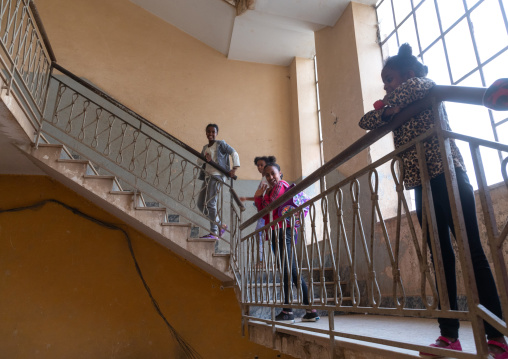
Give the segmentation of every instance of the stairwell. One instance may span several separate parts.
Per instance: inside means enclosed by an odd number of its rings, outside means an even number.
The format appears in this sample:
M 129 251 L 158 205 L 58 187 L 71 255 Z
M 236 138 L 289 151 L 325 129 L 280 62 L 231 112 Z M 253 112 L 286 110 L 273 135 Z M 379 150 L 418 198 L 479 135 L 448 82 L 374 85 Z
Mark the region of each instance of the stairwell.
M 46 144 L 39 144 L 37 149 L 31 148 L 27 156 L 47 174 L 90 200 L 114 215 L 184 258 L 223 281 L 227 282 L 233 279 L 229 267 L 229 255 L 214 255 L 215 241 L 190 237 L 191 223 L 176 223 L 167 221 L 167 209 L 163 207 L 148 207 L 144 204 L 143 195 L 132 191 L 122 191 L 115 182 L 115 177 L 100 175 L 92 172 L 90 161 L 65 158 L 64 145 Z
M 347 281 L 339 277 L 340 267 L 325 257 L 333 246 L 325 222 L 322 241 L 318 243 L 316 234 L 308 241 L 310 249 L 316 249 L 300 269 L 312 284 L 313 305 L 322 308 L 322 321 L 311 324 L 298 322 L 294 325 L 280 325 L 273 322 L 276 307 L 280 307 L 281 286 L 274 276 L 281 275 L 280 266 L 267 267 L 260 273 L 255 266 L 257 233 L 249 233 L 242 215 L 244 209 L 233 188 L 233 181 L 224 181 L 219 202 L 220 222 L 229 224 L 228 232 L 220 241 L 199 239 L 196 230 L 207 230 L 209 220 L 200 213 L 196 205 L 201 183 L 197 180 L 201 168 L 198 163 L 199 153 L 87 82 L 58 65 L 48 49 L 40 51 L 47 56 L 44 69 L 35 74 L 34 69 L 13 62 L 14 70 L 2 77 L 2 99 L 9 114 L 2 117 L 4 135 L 0 140 L 8 143 L 13 158 L 31 162 L 34 172 L 50 176 L 221 281 L 221 288 L 235 288 L 242 310 L 242 329 L 251 341 L 300 358 L 416 358 L 419 349 L 435 339 L 433 319 L 388 317 L 394 313 L 403 316 L 410 310 L 397 302 L 402 295 L 395 290 L 387 296 L 401 308 L 380 307 L 381 291 L 377 286 L 373 261 L 366 261 L 358 266 L 369 267 L 368 289 L 361 293 L 364 301 L 360 305 L 354 254 L 344 261 L 349 270 Z M 342 184 L 352 189 L 360 184 L 353 175 Z M 472 344 L 475 328 L 466 326 L 463 332 Z M 461 358 L 473 358 L 476 347 L 471 344 Z M 432 316 L 421 309 L 415 316 Z M 295 292 L 296 305 L 305 310 Z M 392 262 L 393 278 L 399 268 Z M 341 202 L 335 210 L 342 216 Z M 467 313 L 459 313 L 461 319 L 468 319 Z M 369 251 L 364 237 L 364 251 Z M 379 316 L 363 316 L 368 312 Z M 328 212 L 322 216 L 327 221 Z M 268 288 L 264 294 L 261 286 Z M 362 216 L 356 211 L 357 220 Z

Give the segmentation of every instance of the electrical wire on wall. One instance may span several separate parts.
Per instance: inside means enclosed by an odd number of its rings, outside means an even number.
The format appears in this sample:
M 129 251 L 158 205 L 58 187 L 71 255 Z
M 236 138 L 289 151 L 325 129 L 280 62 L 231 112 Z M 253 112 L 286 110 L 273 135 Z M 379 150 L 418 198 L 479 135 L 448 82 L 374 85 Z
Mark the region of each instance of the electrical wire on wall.
M 156 311 L 168 328 L 172 336 L 184 353 L 186 358 L 195 359 L 201 358 L 198 352 L 191 346 L 186 341 L 172 326 L 162 312 L 156 300 L 153 296 L 150 288 L 144 278 L 133 249 L 131 239 L 126 230 L 116 225 L 102 221 L 87 214 L 74 207 L 68 205 L 56 199 L 46 199 L 32 205 L 8 209 L 0 209 L 0 214 L 5 213 L 21 212 L 27 210 L 35 210 L 41 208 L 48 203 L 54 203 L 59 205 L 70 211 L 74 214 L 108 229 L 120 231 L 124 235 L 128 245 L 130 253 L 134 263 L 137 273 L 143 284 L 149 296 Z

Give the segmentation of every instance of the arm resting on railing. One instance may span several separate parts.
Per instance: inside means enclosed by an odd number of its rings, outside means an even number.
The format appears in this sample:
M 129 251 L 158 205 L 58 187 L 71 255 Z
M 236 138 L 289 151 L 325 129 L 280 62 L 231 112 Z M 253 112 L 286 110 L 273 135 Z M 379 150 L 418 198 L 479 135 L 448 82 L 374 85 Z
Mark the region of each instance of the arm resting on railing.
M 401 125 L 415 115 L 432 105 L 434 99 L 431 95 L 425 98 L 417 101 L 402 110 L 392 118 L 392 121 L 383 126 L 369 132 L 349 146 L 343 151 L 311 174 L 290 190 L 285 193 L 275 201 L 242 224 L 241 229 L 243 230 L 251 224 L 255 222 L 260 218 L 277 208 L 286 201 L 298 193 L 304 190 L 322 177 L 326 175 L 339 166 L 346 162 L 358 153 L 367 148 L 385 135 Z
M 431 106 L 434 101 L 440 102 L 447 101 L 476 105 L 483 105 L 483 99 L 486 89 L 482 88 L 455 86 L 450 86 L 434 85 L 425 98 L 416 101 L 401 110 L 391 118 L 389 122 L 369 132 L 349 146 L 343 151 L 307 177 L 301 182 L 254 216 L 243 223 L 241 227 L 242 230 L 282 204 L 296 194 L 304 190 L 309 186 L 341 165 L 363 150 L 367 148 L 387 134 L 400 126 L 412 117 Z

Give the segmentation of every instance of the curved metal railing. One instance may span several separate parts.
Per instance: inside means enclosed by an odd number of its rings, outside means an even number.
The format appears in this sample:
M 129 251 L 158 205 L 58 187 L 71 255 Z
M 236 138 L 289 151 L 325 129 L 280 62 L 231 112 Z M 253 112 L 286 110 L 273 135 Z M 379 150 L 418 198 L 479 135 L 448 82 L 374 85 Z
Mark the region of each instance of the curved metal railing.
M 305 191 L 311 192 L 313 183 L 317 185 L 326 175 L 328 185 L 336 169 L 419 112 L 432 107 L 439 122 L 443 100 L 481 105 L 485 89 L 448 86 L 436 86 L 427 97 L 405 108 L 384 126 L 369 132 L 257 214 L 241 223 L 242 234 L 238 253 L 241 282 L 243 313 L 249 313 L 249 308 L 256 308 L 257 315 L 244 314 L 244 318 L 279 325 L 288 325 L 275 322 L 275 307 L 289 307 L 296 309 L 318 309 L 332 317 L 336 311 L 412 317 L 446 317 L 472 321 L 477 353 L 485 355 L 487 351 L 482 320 L 487 321 L 507 336 L 508 332 L 506 322 L 491 313 L 479 303 L 465 230 L 449 143 L 451 139 L 468 143 L 473 159 L 474 170 L 479 186 L 479 194 L 487 235 L 483 240 L 485 249 L 492 257 L 491 265 L 495 276 L 504 313 L 508 313 L 508 278 L 506 266 L 508 255 L 503 247 L 508 241 L 508 218 L 496 218 L 496 211 L 484 172 L 480 147 L 493 149 L 507 155 L 508 145 L 467 136 L 444 130 L 440 123 L 415 139 L 344 179 L 340 180 L 293 211 L 257 230 L 249 229 L 258 219 L 271 213 L 296 194 Z M 435 269 L 430 260 L 430 251 L 436 259 L 441 257 L 437 237 L 427 169 L 421 169 L 423 188 L 423 232 L 411 211 L 402 182 L 405 170 L 399 156 L 405 151 L 415 146 L 421 163 L 425 163 L 423 142 L 436 135 L 439 139 L 453 216 L 458 219 L 455 228 L 461 271 L 457 278 L 463 278 L 463 293 L 467 299 L 467 306 L 456 311 L 450 310 L 441 258 L 437 259 Z M 331 324 L 328 330 L 312 328 L 305 329 L 327 334 L 331 337 L 344 337 L 420 351 L 429 351 L 426 346 L 406 342 L 345 333 Z M 298 285 L 288 287 L 290 303 L 284 304 L 285 292 L 283 282 L 284 271 L 291 277 L 295 269 L 290 265 L 294 259 Z M 387 218 L 380 205 L 383 199 L 395 198 L 396 218 Z M 507 186 L 497 186 L 497 192 L 505 190 L 504 194 L 508 199 L 507 158 L 499 166 Z M 272 231 L 280 224 L 284 230 L 291 228 L 291 245 L 276 231 Z M 303 300 L 303 281 L 307 283 L 310 303 L 306 305 Z M 260 251 L 259 232 L 264 233 L 267 244 Z M 471 357 L 471 353 L 457 353 L 457 357 Z M 428 231 L 432 239 L 430 248 L 426 242 Z M 391 186 L 381 185 L 382 180 L 391 182 Z M 380 168 L 389 166 L 391 174 Z M 433 354 L 450 355 L 437 350 Z M 304 216 L 306 206 L 309 214 Z

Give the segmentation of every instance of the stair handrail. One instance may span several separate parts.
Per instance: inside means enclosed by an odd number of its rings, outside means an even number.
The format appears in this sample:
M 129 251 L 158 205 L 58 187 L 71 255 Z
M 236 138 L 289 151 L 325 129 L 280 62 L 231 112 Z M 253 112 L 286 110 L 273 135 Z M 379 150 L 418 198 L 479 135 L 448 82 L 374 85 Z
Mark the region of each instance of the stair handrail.
M 40 34 L 41 34 L 44 44 L 52 62 L 56 62 L 57 61 L 44 26 L 40 17 L 39 13 L 35 4 L 33 0 L 29 0 L 29 5 L 35 21 Z
M 483 105 L 483 98 L 486 88 L 439 85 L 435 85 L 429 92 L 426 97 L 412 103 L 393 116 L 392 120 L 386 124 L 376 129 L 370 131 L 349 146 L 329 161 L 308 176 L 261 211 L 243 222 L 240 229 L 243 230 L 280 206 L 295 195 L 303 191 L 318 180 L 346 162 L 360 152 L 367 148 L 390 132 L 399 127 L 411 118 L 425 109 L 430 107 L 435 102 L 449 101 L 475 105 Z
M 121 110 L 124 111 L 138 120 L 145 125 L 167 138 L 195 156 L 204 162 L 205 162 L 221 172 L 225 176 L 236 180 L 238 176 L 230 177 L 228 170 L 213 161 L 208 162 L 204 156 L 199 152 L 174 136 L 154 124 L 139 114 L 104 92 L 93 85 L 85 81 L 73 73 L 57 63 L 53 62 L 51 67 L 61 72 L 92 92 L 107 101 L 111 103 Z

